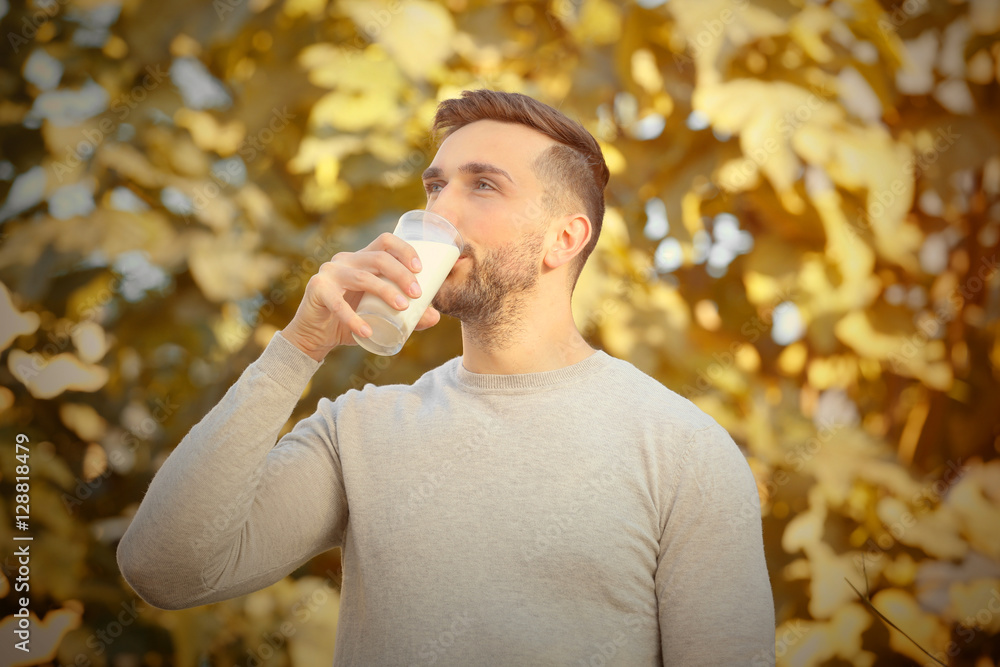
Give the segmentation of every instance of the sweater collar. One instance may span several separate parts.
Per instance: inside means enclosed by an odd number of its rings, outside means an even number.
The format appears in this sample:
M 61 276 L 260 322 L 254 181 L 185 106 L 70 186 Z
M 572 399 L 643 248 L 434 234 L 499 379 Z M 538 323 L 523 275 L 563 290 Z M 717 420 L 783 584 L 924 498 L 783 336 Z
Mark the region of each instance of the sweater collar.
M 602 350 L 597 350 L 592 354 L 579 362 L 557 369 L 537 372 L 508 374 L 488 374 L 471 372 L 464 367 L 461 356 L 453 359 L 456 381 L 460 387 L 475 392 L 484 392 L 519 393 L 554 387 L 574 382 L 596 372 L 607 364 L 612 358 Z

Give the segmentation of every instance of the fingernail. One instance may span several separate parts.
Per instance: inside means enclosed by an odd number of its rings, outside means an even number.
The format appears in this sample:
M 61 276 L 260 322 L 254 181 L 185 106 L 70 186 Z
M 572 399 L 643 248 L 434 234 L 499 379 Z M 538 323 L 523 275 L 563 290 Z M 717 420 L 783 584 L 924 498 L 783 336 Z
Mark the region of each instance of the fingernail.
M 397 295 L 395 299 L 395 302 L 398 308 L 405 308 L 408 304 L 408 300 L 402 295 Z
M 410 291 L 413 296 L 417 297 L 421 294 L 421 290 L 419 285 L 417 282 L 413 282 L 410 287 Z
M 411 264 L 414 270 L 420 270 L 422 267 L 421 263 L 419 259 L 419 258 L 414 257 L 411 263 Z
M 372 336 L 372 328 L 366 324 L 361 327 L 361 335 L 366 338 Z

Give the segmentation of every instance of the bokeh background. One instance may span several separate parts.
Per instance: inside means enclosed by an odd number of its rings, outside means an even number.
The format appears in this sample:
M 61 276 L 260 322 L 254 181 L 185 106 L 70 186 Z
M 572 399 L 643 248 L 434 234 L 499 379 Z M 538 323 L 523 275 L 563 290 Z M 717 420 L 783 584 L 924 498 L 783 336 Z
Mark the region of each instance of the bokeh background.
M 640 1 L 314 0 L 36 0 L 27 4 L 0 0 L 0 503 L 0 663 L 7 665 L 325 665 L 332 661 L 338 608 L 339 552 L 334 549 L 260 593 L 185 611 L 160 611 L 139 600 L 116 569 L 115 548 L 157 467 L 292 315 L 310 275 L 333 253 L 359 249 L 424 200 L 418 177 L 436 150 L 427 130 L 437 103 L 466 89 L 486 87 L 530 94 L 578 119 L 600 140 L 612 173 L 603 235 L 577 286 L 573 314 L 591 344 L 634 364 L 715 416 L 744 450 L 758 482 L 762 502 L 731 521 L 762 518 L 777 615 L 778 665 L 996 665 L 1000 660 L 1000 135 L 1000 3 L 996 0 L 644 0 Z M 458 322 L 447 318 L 388 360 L 352 347 L 335 350 L 318 373 L 286 428 L 315 409 L 316 401 L 368 383 L 406 382 L 462 352 Z M 13 650 L 17 534 L 33 534 L 30 585 L 34 630 L 29 655 Z M 25 533 L 15 525 L 16 434 L 30 438 L 30 527 Z

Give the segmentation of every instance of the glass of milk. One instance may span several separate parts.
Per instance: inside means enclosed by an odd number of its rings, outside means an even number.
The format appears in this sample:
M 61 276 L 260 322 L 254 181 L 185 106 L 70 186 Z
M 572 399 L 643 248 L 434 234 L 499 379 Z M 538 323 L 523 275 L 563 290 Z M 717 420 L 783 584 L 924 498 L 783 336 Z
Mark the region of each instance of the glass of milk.
M 411 245 L 419 257 L 422 267 L 415 275 L 422 294 L 415 299 L 404 294 L 409 301 L 408 307 L 401 311 L 388 304 L 378 295 L 367 292 L 361 297 L 356 313 L 371 326 L 373 333 L 368 339 L 352 334 L 358 345 L 370 352 L 385 356 L 395 355 L 399 352 L 454 265 L 464 248 L 464 242 L 460 234 L 446 219 L 435 213 L 423 210 L 414 210 L 402 214 L 393 233 Z M 381 279 L 395 286 L 394 282 L 381 275 Z

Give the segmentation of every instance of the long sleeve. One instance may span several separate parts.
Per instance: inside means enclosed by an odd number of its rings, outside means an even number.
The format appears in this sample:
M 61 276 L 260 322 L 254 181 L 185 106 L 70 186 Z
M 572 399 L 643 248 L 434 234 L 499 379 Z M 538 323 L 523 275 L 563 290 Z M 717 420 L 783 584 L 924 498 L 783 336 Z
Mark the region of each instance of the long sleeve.
M 319 363 L 302 353 L 278 333 L 212 410 L 181 441 L 154 476 L 132 522 L 118 545 L 117 559 L 125 580 L 149 604 L 166 609 L 181 609 L 239 596 L 275 583 L 311 557 L 342 543 L 348 512 L 339 455 L 324 405 L 330 402 L 322 398 L 318 410 L 274 444 Z
M 676 492 L 660 542 L 655 578 L 664 665 L 774 665 L 774 603 L 764 556 L 758 492 L 748 463 L 725 429 L 716 424 L 694 432 L 677 473 Z

